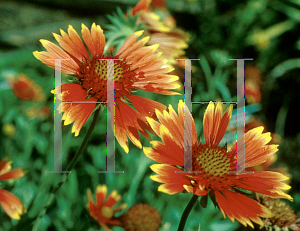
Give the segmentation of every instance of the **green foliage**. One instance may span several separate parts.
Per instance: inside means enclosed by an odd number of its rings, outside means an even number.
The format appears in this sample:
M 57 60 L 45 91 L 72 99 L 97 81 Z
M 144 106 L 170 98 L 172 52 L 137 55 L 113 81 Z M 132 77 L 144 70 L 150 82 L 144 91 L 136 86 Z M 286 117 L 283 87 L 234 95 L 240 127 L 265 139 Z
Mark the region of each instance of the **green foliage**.
M 236 61 L 228 59 L 239 58 L 254 58 L 254 61 L 246 61 L 245 65 L 253 65 L 262 72 L 263 90 L 262 102 L 255 104 L 247 104 L 246 111 L 248 118 L 255 116 L 263 119 L 271 132 L 277 131 L 283 140 L 283 147 L 279 155 L 280 162 L 291 170 L 293 187 L 289 193 L 295 198 L 291 205 L 299 215 L 300 203 L 300 194 L 296 189 L 299 185 L 299 136 L 294 140 L 295 134 L 285 140 L 290 118 L 294 127 L 299 128 L 298 112 L 291 115 L 290 110 L 297 106 L 296 101 L 299 89 L 299 75 L 300 61 L 299 57 L 300 43 L 299 32 L 300 6 L 297 0 L 280 1 L 254 0 L 247 1 L 171 0 L 166 3 L 175 17 L 178 26 L 192 34 L 186 54 L 187 58 L 199 58 L 199 61 L 192 61 L 193 69 L 192 77 L 193 87 L 192 101 L 196 102 L 205 101 L 236 101 Z M 32 56 L 32 51 L 44 49 L 36 43 L 20 48 L 6 47 L 0 48 L 0 158 L 7 157 L 13 161 L 13 168 L 21 167 L 28 172 L 22 179 L 6 182 L 0 186 L 16 195 L 24 204 L 28 211 L 19 221 L 12 220 L 0 208 L 0 230 L 31 230 L 34 221 L 45 203 L 52 188 L 60 181 L 61 173 L 44 173 L 54 169 L 54 109 L 53 96 L 50 92 L 53 88 L 53 70 L 42 64 Z M 153 173 L 148 167 L 155 162 L 146 157 L 141 150 L 130 143 L 128 156 L 115 140 L 116 154 L 115 169 L 125 173 L 107 174 L 99 174 L 98 171 L 104 171 L 106 167 L 106 108 L 101 113 L 95 129 L 85 150 L 65 184 L 61 187 L 41 221 L 39 230 L 79 231 L 83 230 L 94 231 L 99 230 L 99 226 L 90 218 L 87 208 L 87 189 L 91 188 L 93 195 L 98 184 L 106 184 L 109 192 L 117 189 L 122 198 L 120 203 L 127 203 L 129 207 L 140 202 L 149 203 L 159 211 L 162 216 L 162 224 L 161 231 L 171 231 L 176 230 L 183 211 L 192 195 L 187 193 L 168 195 L 157 191 L 159 184 L 149 178 Z M 196 204 L 189 217 L 185 230 L 217 231 L 248 230 L 236 222 L 232 224 L 228 218 L 224 219 L 217 206 L 217 202 L 213 194 L 202 198 L 200 203 Z M 149 29 L 138 20 L 138 15 L 132 16 L 128 10 L 126 15 L 118 8 L 107 16 L 110 22 L 102 26 L 106 39 L 106 51 L 111 46 L 115 47 L 114 54 L 134 31 Z M 7 76 L 23 73 L 40 85 L 46 96 L 46 102 L 23 101 L 16 96 L 8 83 Z M 90 118 L 76 138 L 71 132 L 72 125 L 63 126 L 63 171 L 75 154 L 91 122 Z M 171 104 L 176 111 L 179 99 L 184 99 L 184 93 L 182 88 L 179 96 L 162 96 L 141 91 L 136 94 L 161 102 L 167 106 Z M 198 138 L 204 140 L 202 120 L 206 105 L 192 104 L 192 112 L 197 128 Z M 28 110 L 33 107 L 40 108 L 44 106 L 49 106 L 51 113 L 42 118 L 28 116 Z M 120 3 L 129 4 L 125 1 L 99 1 L 103 4 L 113 4 L 114 8 Z M 3 130 L 6 124 L 10 124 L 15 130 L 12 135 Z M 286 99 L 282 102 L 273 98 L 273 92 Z M 150 147 L 149 141 L 142 137 L 143 146 Z M 114 231 L 123 230 L 118 227 L 112 227 Z M 234 113 L 231 123 L 236 124 Z M 287 84 L 286 88 L 281 84 L 280 80 Z M 154 140 L 160 139 L 151 135 Z
M 140 30 L 144 30 L 148 28 L 147 27 L 139 22 L 138 21 L 138 14 L 134 16 L 133 16 L 129 10 L 128 10 L 126 15 L 122 12 L 120 8 L 118 6 L 117 11 L 118 12 L 111 14 L 113 15 L 107 15 L 108 19 L 113 23 L 105 26 L 108 30 L 105 35 L 107 40 L 106 45 L 106 49 L 107 49 L 111 46 L 115 47 L 115 51 L 118 51 L 119 49 L 129 36 L 135 32 Z

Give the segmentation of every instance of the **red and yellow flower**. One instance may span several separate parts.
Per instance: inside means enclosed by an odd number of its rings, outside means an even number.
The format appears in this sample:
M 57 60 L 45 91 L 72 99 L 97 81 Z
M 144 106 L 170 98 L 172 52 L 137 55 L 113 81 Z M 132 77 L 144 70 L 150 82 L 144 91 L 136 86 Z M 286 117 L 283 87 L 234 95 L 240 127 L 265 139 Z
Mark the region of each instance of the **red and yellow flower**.
M 87 193 L 89 201 L 87 205 L 90 214 L 99 224 L 101 226 L 107 231 L 108 231 L 112 230 L 108 227 L 108 225 L 117 226 L 121 226 L 121 223 L 119 219 L 114 216 L 115 213 L 122 210 L 126 208 L 127 204 L 123 204 L 117 207 L 118 208 L 113 208 L 120 200 L 121 199 L 120 195 L 118 195 L 116 190 L 112 191 L 106 199 L 107 193 L 107 189 L 106 185 L 98 185 L 96 189 L 96 202 L 95 204 L 90 188 Z
M 131 13 L 134 17 L 134 15 L 139 14 L 139 23 L 143 23 L 149 27 L 145 33 L 150 36 L 149 42 L 148 40 L 147 45 L 160 44 L 159 49 L 158 47 L 157 52 L 162 52 L 162 57 L 170 60 L 170 64 L 176 65 L 177 63 L 176 59 L 185 54 L 184 48 L 185 50 L 188 46 L 187 42 L 188 42 L 190 38 L 188 34 L 182 30 L 176 27 L 176 22 L 174 18 L 170 15 L 166 7 L 164 2 L 159 2 L 155 1 L 153 5 L 159 12 L 159 16 L 152 8 L 151 5 L 151 0 L 141 0 L 131 9 Z M 161 18 L 162 14 L 165 18 Z
M 105 59 L 122 59 L 114 61 L 115 106 L 115 136 L 122 147 L 128 154 L 128 141 L 127 136 L 137 147 L 141 148 L 138 131 L 146 137 L 150 139 L 150 137 L 146 130 L 151 130 L 146 121 L 145 116 L 155 116 L 155 109 L 162 111 L 166 106 L 154 101 L 133 94 L 137 89 L 167 95 L 173 95 L 178 93 L 168 90 L 180 88 L 177 76 L 169 75 L 171 68 L 165 66 L 167 60 L 159 59 L 160 54 L 153 54 L 159 45 L 148 46 L 144 46 L 150 38 L 147 37 L 137 40 L 142 35 L 143 31 L 138 31 L 132 34 L 124 43 L 115 56 L 108 56 L 104 54 L 105 37 L 100 26 L 94 23 L 90 31 L 86 26 L 82 24 L 82 35 L 85 45 L 71 25 L 68 29 L 68 34 L 61 30 L 61 35 L 54 34 L 55 39 L 59 42 L 60 47 L 46 40 L 40 40 L 47 51 L 38 52 L 38 51 L 33 52 L 34 56 L 49 67 L 55 68 L 55 63 L 53 59 L 64 59 L 61 63 L 61 70 L 62 72 L 76 76 L 76 81 L 73 83 L 65 83 L 55 91 L 58 98 L 63 101 L 61 111 L 64 112 L 63 119 L 65 125 L 74 122 L 72 130 L 77 137 L 83 125 L 94 111 L 97 102 L 102 102 L 107 100 L 107 63 Z M 127 104 L 134 105 L 132 107 Z
M 8 216 L 12 218 L 13 219 L 20 220 L 20 215 L 26 213 L 26 209 L 22 203 L 16 196 L 9 192 L 3 189 L 0 189 L 0 204 Z M 7 158 L 5 158 L 0 161 L 0 180 L 4 180 L 17 179 L 23 177 L 25 173 L 24 172 L 22 168 L 18 168 L 11 171 L 11 167 L 12 161 L 7 161 Z
M 44 93 L 40 86 L 31 79 L 25 75 L 23 74 L 19 74 L 18 76 L 14 77 L 9 77 L 8 80 L 16 96 L 23 100 L 30 101 L 34 101 L 41 102 L 45 101 L 46 98 Z
M 255 192 L 275 198 L 285 198 L 291 200 L 293 199 L 282 191 L 291 188 L 283 182 L 288 178 L 278 172 L 258 171 L 249 173 L 245 172 L 236 173 L 237 159 L 237 143 L 228 151 L 226 147 L 218 146 L 226 131 L 232 112 L 232 105 L 228 107 L 223 115 L 222 103 L 209 103 L 204 115 L 203 126 L 204 131 L 205 143 L 198 143 L 197 138 L 196 126 L 190 113 L 181 100 L 178 105 L 178 116 L 170 104 L 168 112 L 163 110 L 163 113 L 156 111 L 158 122 L 151 118 L 147 118 L 150 125 L 163 142 L 155 141 L 151 141 L 152 148 L 144 148 L 144 152 L 146 156 L 160 163 L 152 165 L 151 169 L 158 174 L 150 177 L 152 179 L 163 184 L 159 186 L 158 190 L 169 194 L 173 194 L 181 192 L 188 192 L 198 196 L 205 196 L 209 195 L 213 201 L 217 200 L 217 204 L 224 217 L 228 216 L 231 221 L 237 220 L 244 225 L 253 227 L 252 221 L 261 225 L 264 224 L 259 217 L 269 218 L 273 215 L 271 211 L 254 200 L 242 194 L 243 189 Z M 267 145 L 271 139 L 270 133 L 262 133 L 263 127 L 259 127 L 248 131 L 245 135 L 245 166 L 250 167 L 261 164 L 277 151 L 277 145 Z M 184 172 L 184 146 L 191 147 L 192 151 L 192 159 L 186 161 L 192 161 L 192 172 Z M 187 132 L 187 137 L 185 142 L 184 135 L 184 123 L 193 130 Z
M 51 112 L 50 108 L 47 106 L 41 106 L 43 107 L 37 106 L 32 106 L 28 108 L 27 108 L 25 112 L 28 118 L 31 119 L 40 118 L 38 119 L 43 119 L 48 116 Z

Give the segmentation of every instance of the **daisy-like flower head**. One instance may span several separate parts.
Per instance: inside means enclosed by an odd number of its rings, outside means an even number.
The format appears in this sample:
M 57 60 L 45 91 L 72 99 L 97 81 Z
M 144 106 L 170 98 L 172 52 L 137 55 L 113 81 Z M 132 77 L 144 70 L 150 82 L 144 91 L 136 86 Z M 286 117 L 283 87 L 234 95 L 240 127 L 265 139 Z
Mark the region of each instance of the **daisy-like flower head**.
M 287 231 L 290 229 L 295 231 L 299 231 L 300 229 L 300 223 L 299 225 L 300 220 L 294 212 L 290 206 L 286 205 L 286 203 L 278 199 L 275 200 L 271 198 L 264 196 L 262 199 L 261 204 L 262 204 L 271 210 L 274 215 L 273 217 L 269 218 L 264 221 L 265 226 L 268 231 L 276 230 L 274 231 Z
M 0 189 L 0 204 L 8 216 L 12 218 L 13 219 L 20 220 L 20 215 L 26 213 L 26 209 L 22 203 L 16 196 L 9 192 L 3 189 Z M 17 179 L 23 177 L 25 173 L 24 172 L 22 168 L 18 168 L 11 171 L 11 167 L 12 161 L 7 161 L 7 158 L 5 158 L 0 161 L 0 180 L 4 180 Z
M 122 216 L 120 218 L 122 225 L 122 226 L 125 230 L 126 231 L 139 231 L 143 230 L 148 231 L 158 231 L 160 226 L 161 226 L 161 216 L 157 210 L 153 207 L 148 204 L 140 203 L 133 206 Z
M 170 60 L 170 63 L 177 64 L 176 59 L 180 56 L 185 54 L 184 48 L 185 50 L 188 46 L 187 42 L 189 41 L 190 37 L 187 33 L 180 29 L 176 28 L 176 24 L 175 20 L 169 13 L 166 7 L 162 5 L 161 6 L 159 11 L 159 15 L 157 14 L 150 8 L 151 0 L 140 0 L 131 10 L 132 15 L 139 14 L 139 23 L 142 23 L 148 26 L 147 34 L 151 36 L 147 43 L 148 45 L 161 44 L 156 52 L 162 52 L 162 57 Z M 159 16 L 165 15 L 164 20 Z
M 165 106 L 157 102 L 138 96 L 134 95 L 135 90 L 140 89 L 145 91 L 168 95 L 179 94 L 168 89 L 175 89 L 180 87 L 177 76 L 167 74 L 173 70 L 166 65 L 166 60 L 159 59 L 161 53 L 153 54 L 159 45 L 148 46 L 144 46 L 150 37 L 138 39 L 143 33 L 143 31 L 138 31 L 132 34 L 124 43 L 118 51 L 115 56 L 108 56 L 104 54 L 105 41 L 105 37 L 100 26 L 94 23 L 90 31 L 86 26 L 82 24 L 82 35 L 84 43 L 72 26 L 69 26 L 67 34 L 61 29 L 61 36 L 57 34 L 53 34 L 60 47 L 46 40 L 40 40 L 47 51 L 38 52 L 38 51 L 33 52 L 34 56 L 49 67 L 55 68 L 55 63 L 53 59 L 66 59 L 61 62 L 61 71 L 68 74 L 74 75 L 77 80 L 73 83 L 67 83 L 56 89 L 57 97 L 63 101 L 61 111 L 64 112 L 63 119 L 65 125 L 74 122 L 72 130 L 78 137 L 80 130 L 92 113 L 95 108 L 97 101 L 107 101 L 107 61 L 104 59 L 119 59 L 114 61 L 115 106 L 115 136 L 122 147 L 128 154 L 128 143 L 127 136 L 137 147 L 141 148 L 138 131 L 140 131 L 145 137 L 151 139 L 146 129 L 151 130 L 146 121 L 145 116 L 155 116 L 155 109 L 164 110 Z M 135 109 L 128 105 L 128 103 L 133 105 Z M 64 103 L 65 101 L 74 103 Z M 61 89 L 62 94 L 58 93 Z
M 47 106 L 41 106 L 43 107 L 37 106 L 32 106 L 28 108 L 27 108 L 25 112 L 27 116 L 29 119 L 33 119 L 37 118 L 42 119 L 46 117 L 50 114 L 51 111 L 49 107 Z
M 147 119 L 150 125 L 163 142 L 155 141 L 151 141 L 152 148 L 148 148 L 144 147 L 144 152 L 146 156 L 160 163 L 152 165 L 151 169 L 158 174 L 150 177 L 152 179 L 163 184 L 159 186 L 158 190 L 169 194 L 173 194 L 181 192 L 188 192 L 198 196 L 205 196 L 209 195 L 219 208 L 223 214 L 225 219 L 226 214 L 233 223 L 235 219 L 244 225 L 253 227 L 252 221 L 261 225 L 264 224 L 259 217 L 269 218 L 273 215 L 271 211 L 254 200 L 244 195 L 242 191 L 247 190 L 266 195 L 275 198 L 285 198 L 291 200 L 293 199 L 282 191 L 291 188 L 282 182 L 288 178 L 278 172 L 258 171 L 248 173 L 244 172 L 236 173 L 237 157 L 236 143 L 228 152 L 226 147 L 218 146 L 226 131 L 232 112 L 232 105 L 228 107 L 223 115 L 222 103 L 209 103 L 204 115 L 203 126 L 205 139 L 205 143 L 198 143 L 197 139 L 196 126 L 190 113 L 181 100 L 178 105 L 178 116 L 170 104 L 168 112 L 163 110 L 163 113 L 156 111 L 158 122 L 150 118 Z M 277 151 L 277 145 L 266 145 L 270 140 L 270 133 L 266 133 L 262 134 L 262 126 L 249 131 L 245 135 L 245 163 L 246 167 L 251 167 L 262 163 Z M 188 146 L 192 148 L 192 172 L 184 172 L 184 146 Z M 184 141 L 184 123 L 193 129 L 187 132 L 186 143 Z M 238 142 L 243 142 L 243 140 L 238 140 Z
M 28 100 L 34 101 L 41 102 L 45 101 L 46 98 L 44 93 L 40 86 L 31 79 L 25 75 L 24 74 L 20 74 L 16 77 L 9 77 L 8 80 L 16 96 L 23 100 L 30 101 Z
M 112 191 L 106 199 L 107 193 L 107 189 L 106 185 L 98 185 L 96 189 L 96 203 L 95 203 L 90 189 L 89 188 L 87 192 L 89 201 L 87 205 L 90 214 L 99 224 L 101 226 L 107 231 L 108 231 L 112 230 L 108 227 L 108 225 L 117 226 L 121 226 L 121 223 L 119 219 L 114 216 L 115 213 L 122 210 L 126 208 L 127 204 L 123 204 L 117 207 L 118 208 L 112 208 L 120 201 L 121 197 L 122 196 L 118 195 L 116 190 Z

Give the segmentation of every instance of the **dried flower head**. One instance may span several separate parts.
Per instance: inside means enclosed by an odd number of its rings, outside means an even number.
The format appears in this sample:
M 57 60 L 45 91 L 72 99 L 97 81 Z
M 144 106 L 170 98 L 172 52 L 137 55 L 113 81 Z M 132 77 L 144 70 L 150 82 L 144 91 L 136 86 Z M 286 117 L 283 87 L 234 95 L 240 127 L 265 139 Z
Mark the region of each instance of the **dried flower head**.
M 274 215 L 274 216 L 265 220 L 264 224 L 268 231 L 273 231 L 271 230 L 280 231 L 285 231 L 289 230 L 288 228 L 295 231 L 299 231 L 300 229 L 300 224 L 297 224 L 300 220 L 294 212 L 290 206 L 286 205 L 286 203 L 278 199 L 275 200 L 269 197 L 264 196 L 262 199 L 261 204 L 270 209 Z
M 140 203 L 133 206 L 122 216 L 120 218 L 122 225 L 122 226 L 125 230 L 126 231 L 158 231 L 158 230 L 161 225 L 161 217 L 158 211 L 153 207 L 148 204 L 142 203 Z

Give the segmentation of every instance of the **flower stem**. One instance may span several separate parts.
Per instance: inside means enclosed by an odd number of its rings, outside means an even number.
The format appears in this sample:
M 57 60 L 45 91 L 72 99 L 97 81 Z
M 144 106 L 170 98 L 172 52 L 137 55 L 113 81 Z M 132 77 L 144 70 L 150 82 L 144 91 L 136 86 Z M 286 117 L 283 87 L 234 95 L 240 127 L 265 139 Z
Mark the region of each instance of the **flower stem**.
M 100 110 L 100 108 L 98 108 L 95 112 L 92 123 L 91 124 L 87 132 L 83 141 L 80 146 L 71 162 L 69 164 L 66 170 L 68 172 L 72 170 L 76 164 L 79 158 L 83 152 L 94 129 L 97 122 Z M 52 201 L 55 196 L 56 193 L 60 188 L 66 181 L 68 177 L 69 173 L 63 173 L 62 177 L 60 181 L 52 190 L 44 206 L 38 215 L 38 216 L 34 224 L 32 231 L 37 231 L 40 224 L 42 218 L 45 214 Z
M 182 215 L 177 231 L 183 231 L 188 217 L 198 198 L 198 196 L 194 195 L 193 196 L 186 207 Z

